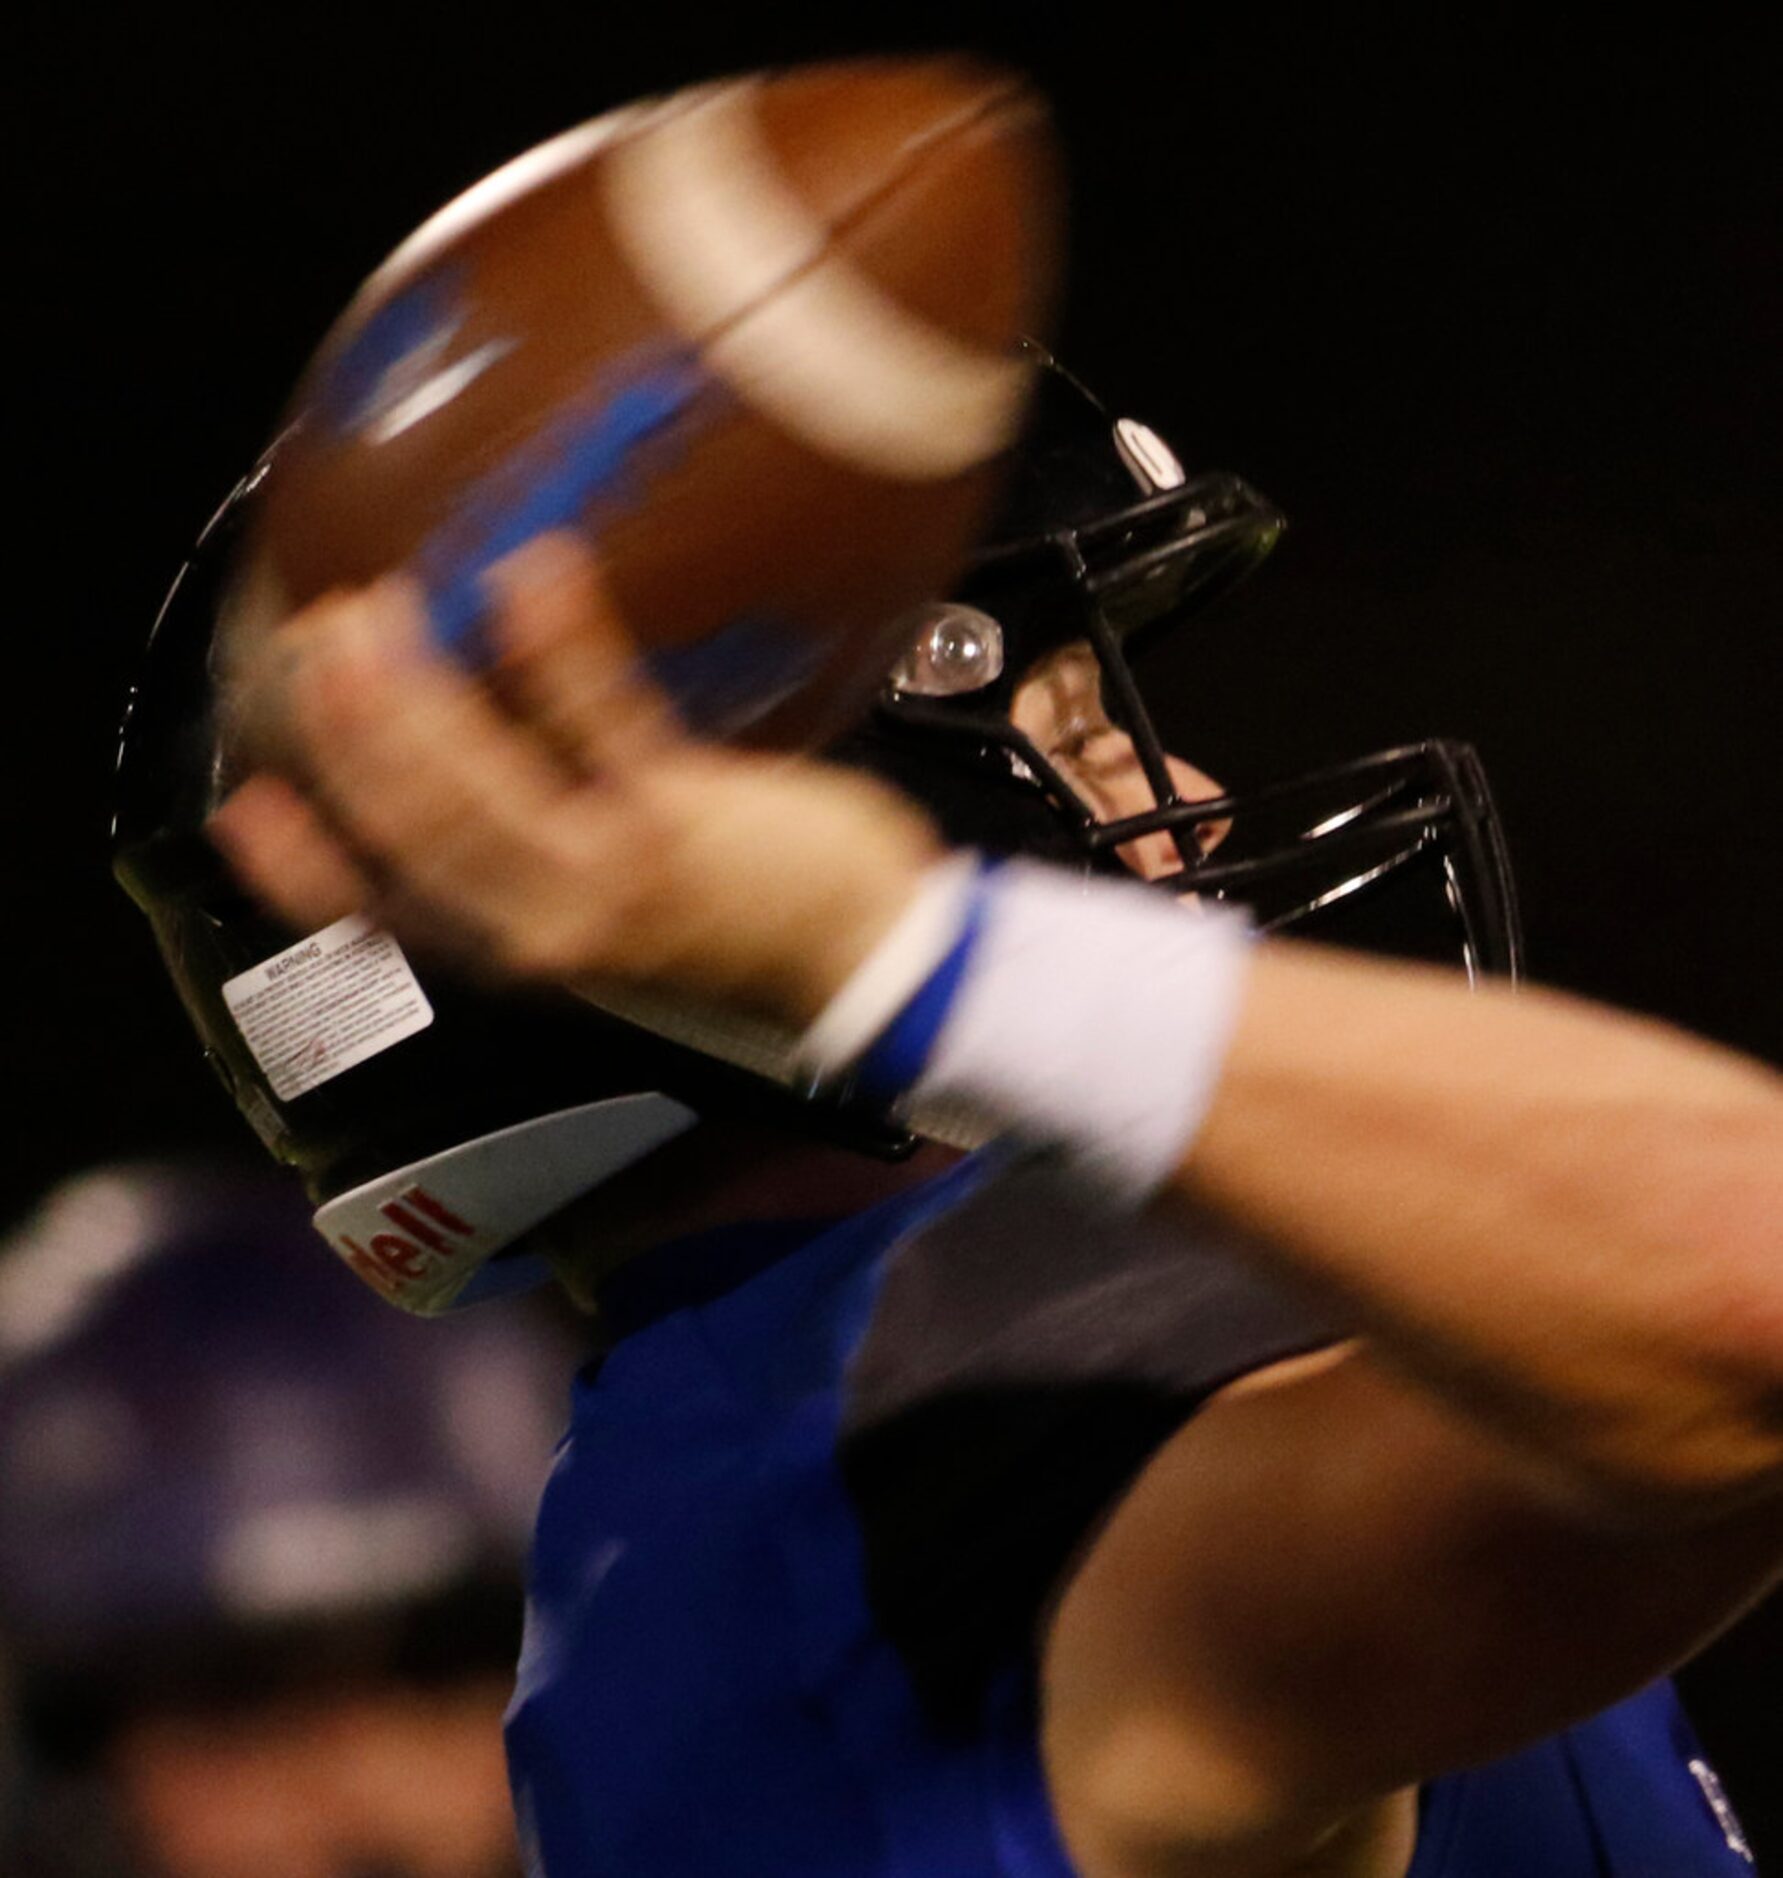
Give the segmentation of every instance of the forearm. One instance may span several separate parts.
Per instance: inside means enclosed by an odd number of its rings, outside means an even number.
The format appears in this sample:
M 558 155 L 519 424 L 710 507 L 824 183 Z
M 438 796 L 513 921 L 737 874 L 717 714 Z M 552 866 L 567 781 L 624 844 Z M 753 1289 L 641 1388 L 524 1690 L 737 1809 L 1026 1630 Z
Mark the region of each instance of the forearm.
M 1783 1486 L 1783 1078 L 1674 1030 L 1556 994 L 1491 988 L 1470 997 L 1452 976 L 1284 943 L 1260 945 L 1213 1101 L 1173 1185 L 1254 1227 L 1294 1275 L 1332 1293 L 1394 1360 L 1575 1477 L 1623 1493 L 1720 1501 Z

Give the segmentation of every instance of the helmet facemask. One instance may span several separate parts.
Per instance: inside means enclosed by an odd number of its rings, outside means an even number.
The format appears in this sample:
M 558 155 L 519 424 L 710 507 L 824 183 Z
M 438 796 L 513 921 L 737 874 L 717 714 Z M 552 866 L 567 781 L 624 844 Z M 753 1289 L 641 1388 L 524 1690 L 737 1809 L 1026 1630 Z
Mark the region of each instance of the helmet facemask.
M 893 671 L 859 752 L 932 804 L 950 837 L 1001 852 L 1026 852 L 1098 873 L 1124 874 L 1118 850 L 1143 836 L 1168 835 L 1181 865 L 1151 882 L 1165 893 L 1245 904 L 1260 928 L 1461 964 L 1471 981 L 1486 973 L 1517 975 L 1521 946 L 1514 891 L 1501 827 L 1477 755 L 1463 742 L 1430 739 L 1229 793 L 1185 795 L 1134 671 L 1133 655 L 1176 634 L 1202 632 L 1205 610 L 1273 548 L 1284 526 L 1278 510 L 1235 475 L 1185 476 L 1162 440 L 1129 419 L 1111 425 L 1091 399 L 1060 373 L 1080 433 L 1089 409 L 1094 434 L 1075 444 L 1104 458 L 1099 506 L 1030 519 L 1027 534 L 1003 533 L 978 559 L 954 600 L 927 609 L 915 623 L 911 650 Z M 1153 803 L 1140 812 L 1105 820 L 1011 717 L 1018 686 L 1051 651 L 1080 641 L 1094 654 L 1107 717 L 1130 736 Z M 1125 471 L 1130 499 L 1109 499 L 1115 476 Z

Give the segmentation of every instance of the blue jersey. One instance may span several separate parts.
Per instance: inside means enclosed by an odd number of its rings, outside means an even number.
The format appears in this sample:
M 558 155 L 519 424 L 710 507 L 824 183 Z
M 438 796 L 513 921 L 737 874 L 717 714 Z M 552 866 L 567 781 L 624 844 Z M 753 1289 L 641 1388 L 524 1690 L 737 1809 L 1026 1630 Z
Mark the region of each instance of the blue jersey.
M 573 1419 L 542 1507 L 522 1661 L 507 1731 L 517 1808 L 533 1871 L 566 1878 L 1071 1878 L 1039 1763 L 1034 1671 L 1040 1616 L 1078 1544 L 1162 1440 L 1221 1383 L 1333 1334 L 1264 1282 L 1210 1222 L 1205 1245 L 1131 1221 L 1096 1220 L 1045 1177 L 998 1175 L 979 1160 L 846 1223 L 819 1228 L 735 1229 L 662 1250 L 625 1269 L 602 1301 L 617 1340 L 576 1388 Z M 1424 1796 L 1413 1878 L 1734 1878 L 1751 1870 L 1668 1687 L 1496 1766 L 1433 1783 Z

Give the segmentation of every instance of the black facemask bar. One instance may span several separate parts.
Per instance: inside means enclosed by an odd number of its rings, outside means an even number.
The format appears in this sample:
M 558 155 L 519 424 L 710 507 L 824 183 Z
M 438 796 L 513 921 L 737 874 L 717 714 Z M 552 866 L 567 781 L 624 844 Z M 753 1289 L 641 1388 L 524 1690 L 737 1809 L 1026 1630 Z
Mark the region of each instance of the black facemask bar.
M 1064 849 L 1096 872 L 1123 873 L 1118 848 L 1144 836 L 1166 834 L 1182 865 L 1153 882 L 1161 891 L 1244 903 L 1264 932 L 1291 932 L 1461 963 L 1471 981 L 1486 973 L 1516 978 L 1521 966 L 1521 932 L 1503 833 L 1481 765 L 1468 745 L 1440 739 L 1384 751 L 1257 788 L 1209 797 L 1184 797 L 1127 659 L 1128 639 L 1170 629 L 1250 569 L 1280 534 L 1280 514 L 1235 476 L 1208 476 L 1090 524 L 983 557 L 960 597 L 1000 622 L 1010 654 L 999 681 L 965 697 L 940 699 L 887 690 L 878 719 L 890 735 L 943 733 L 977 770 L 1028 796 L 1069 839 Z M 1156 806 L 1116 820 L 1102 822 L 1053 763 L 1009 719 L 1019 677 L 1050 650 L 1086 640 L 1098 660 L 1108 715 L 1129 734 Z M 1023 845 L 1063 858 L 1056 841 Z

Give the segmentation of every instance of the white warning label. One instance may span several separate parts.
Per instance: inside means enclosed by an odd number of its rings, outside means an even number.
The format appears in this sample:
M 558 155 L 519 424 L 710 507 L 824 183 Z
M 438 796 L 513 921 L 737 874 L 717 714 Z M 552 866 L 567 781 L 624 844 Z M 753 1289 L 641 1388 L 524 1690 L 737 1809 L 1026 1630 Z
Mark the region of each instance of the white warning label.
M 288 1101 L 430 1025 L 434 1012 L 395 939 L 361 915 L 350 915 L 223 984 L 224 1001 L 277 1098 Z

